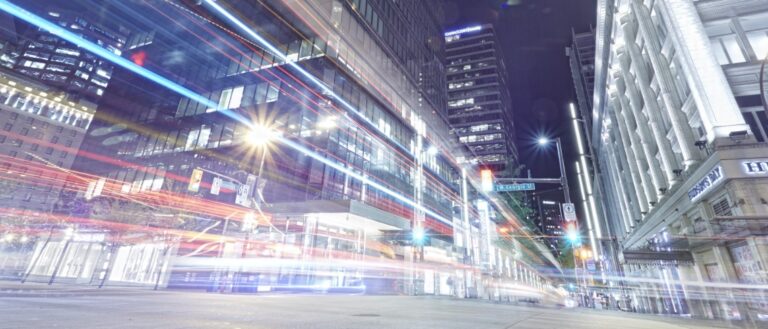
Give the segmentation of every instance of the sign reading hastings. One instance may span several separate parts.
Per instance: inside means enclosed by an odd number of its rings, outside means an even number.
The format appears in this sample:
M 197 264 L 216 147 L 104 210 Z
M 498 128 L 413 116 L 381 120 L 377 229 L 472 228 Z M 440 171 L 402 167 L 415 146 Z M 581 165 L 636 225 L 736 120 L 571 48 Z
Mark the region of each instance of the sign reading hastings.
M 692 187 L 688 192 L 689 199 L 692 201 L 696 201 L 697 199 L 701 197 L 724 178 L 723 173 L 722 166 L 717 165 Z
M 761 159 L 759 160 L 750 160 L 742 162 L 744 173 L 751 175 L 768 175 L 768 159 Z

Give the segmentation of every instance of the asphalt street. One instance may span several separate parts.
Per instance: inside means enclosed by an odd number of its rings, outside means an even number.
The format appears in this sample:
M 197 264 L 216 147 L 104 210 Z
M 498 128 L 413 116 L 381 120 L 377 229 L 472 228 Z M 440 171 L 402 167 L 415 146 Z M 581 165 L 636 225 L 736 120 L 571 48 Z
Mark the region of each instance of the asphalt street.
M 99 291 L 87 294 L 51 296 L 39 295 L 32 297 L 0 297 L 0 328 L 225 328 L 468 328 L 628 328 L 647 329 L 728 327 L 723 324 L 654 316 L 648 316 L 610 311 L 598 311 L 579 309 L 555 309 L 494 304 L 481 301 L 421 297 L 387 296 L 303 295 L 225 295 L 197 292 L 147 291 L 124 294 Z

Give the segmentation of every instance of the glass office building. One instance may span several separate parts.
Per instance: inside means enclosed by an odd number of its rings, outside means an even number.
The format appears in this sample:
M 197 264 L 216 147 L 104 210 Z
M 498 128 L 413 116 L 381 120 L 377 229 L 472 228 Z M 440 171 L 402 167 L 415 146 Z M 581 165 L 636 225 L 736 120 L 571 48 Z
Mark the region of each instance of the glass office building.
M 506 169 L 513 170 L 517 162 L 517 150 L 515 144 L 515 129 L 512 117 L 511 101 L 507 83 L 506 69 L 499 43 L 493 26 L 488 24 L 467 27 L 445 33 L 448 95 L 447 114 L 451 125 L 460 142 L 466 145 L 471 156 L 462 160 L 473 165 L 479 165 L 500 172 Z
M 267 4 L 247 2 L 183 4 L 153 1 L 138 3 L 113 2 L 103 18 L 113 29 L 130 31 L 102 97 L 54 215 L 88 219 L 62 230 L 51 229 L 52 242 L 34 244 L 35 263 L 26 272 L 31 277 L 92 284 L 129 284 L 251 291 L 287 289 L 364 289 L 369 292 L 505 297 L 505 279 L 542 293 L 551 287 L 533 265 L 553 262 L 553 258 L 514 257 L 515 242 L 512 248 L 499 249 L 496 222 L 515 219 L 501 215 L 488 195 L 475 190 L 476 174 L 455 160 L 462 147 L 451 135 L 442 113 L 445 91 L 439 6 L 429 2 L 353 1 L 320 1 Z

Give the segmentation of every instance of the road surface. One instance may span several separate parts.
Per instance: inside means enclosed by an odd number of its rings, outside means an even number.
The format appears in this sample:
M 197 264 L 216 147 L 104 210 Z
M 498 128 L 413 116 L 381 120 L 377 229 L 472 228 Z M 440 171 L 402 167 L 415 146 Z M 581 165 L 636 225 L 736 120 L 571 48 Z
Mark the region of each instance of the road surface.
M 425 328 L 575 328 L 630 328 L 642 329 L 701 328 L 712 323 L 654 316 L 644 316 L 613 311 L 596 311 L 580 309 L 559 310 L 546 308 L 505 305 L 473 300 L 456 300 L 426 297 L 384 296 L 310 295 L 226 295 L 196 292 L 161 291 L 157 292 L 147 291 L 124 293 L 98 291 L 85 294 L 50 296 L 45 295 L 0 297 L 0 328 L 200 328 Z

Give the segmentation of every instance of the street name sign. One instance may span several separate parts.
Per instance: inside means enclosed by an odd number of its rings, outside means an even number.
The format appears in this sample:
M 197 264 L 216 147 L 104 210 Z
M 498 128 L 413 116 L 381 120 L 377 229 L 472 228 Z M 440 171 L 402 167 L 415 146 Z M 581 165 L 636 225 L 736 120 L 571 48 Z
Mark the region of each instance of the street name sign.
M 514 184 L 495 184 L 495 191 L 500 192 L 505 192 L 526 191 L 530 191 L 535 190 L 535 183 L 518 183 Z

